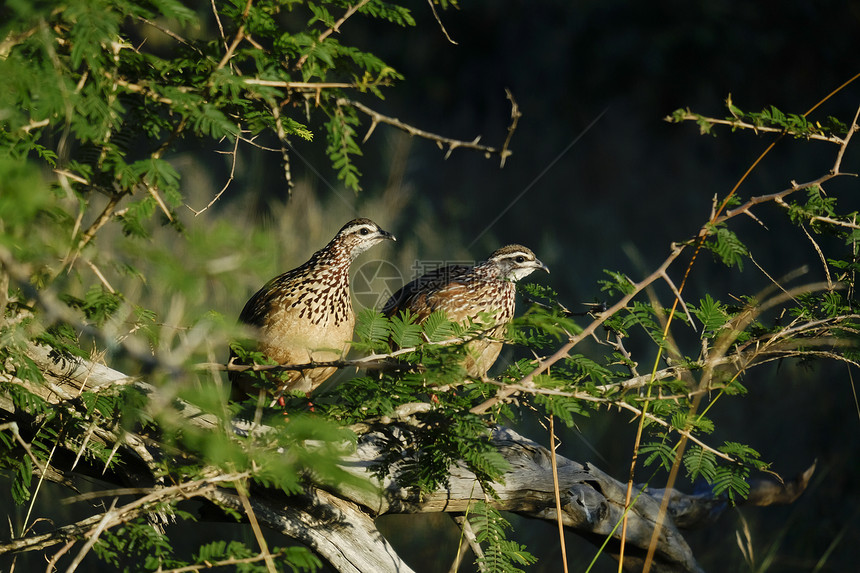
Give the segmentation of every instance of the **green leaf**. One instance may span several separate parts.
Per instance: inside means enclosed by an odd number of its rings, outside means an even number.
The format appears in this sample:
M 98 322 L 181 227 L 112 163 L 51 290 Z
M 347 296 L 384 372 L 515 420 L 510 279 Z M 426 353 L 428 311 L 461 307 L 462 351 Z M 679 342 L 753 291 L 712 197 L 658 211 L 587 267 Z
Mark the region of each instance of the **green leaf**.
M 688 449 L 684 456 L 683 461 L 687 476 L 692 480 L 694 480 L 701 476 L 710 484 L 715 480 L 717 474 L 716 457 L 714 453 L 706 450 L 697 445 L 692 445 Z
M 197 15 L 195 11 L 187 7 L 178 0 L 148 0 L 164 17 L 175 19 L 180 23 L 190 23 L 196 21 Z
M 750 487 L 746 479 L 749 473 L 748 469 L 744 467 L 737 468 L 729 467 L 718 467 L 713 478 L 712 486 L 714 495 L 719 495 L 725 492 L 732 503 L 736 503 L 740 498 L 746 498 L 750 492 Z
M 355 336 L 369 348 L 377 350 L 386 350 L 388 347 L 388 340 L 391 333 L 388 319 L 381 313 L 373 309 L 364 309 L 358 313 L 355 329 Z
M 356 132 L 354 128 L 359 122 L 356 110 L 350 107 L 339 106 L 335 109 L 326 125 L 328 146 L 327 151 L 332 164 L 338 171 L 338 178 L 349 188 L 356 192 L 360 191 L 359 178 L 361 174 L 352 161 L 352 156 L 360 156 L 362 152 L 355 140 Z
M 510 540 L 506 539 L 506 530 L 510 529 L 510 523 L 496 510 L 484 502 L 477 502 L 470 509 L 468 513 L 471 526 L 477 540 L 482 546 L 484 555 L 475 561 L 482 571 L 506 573 L 523 573 L 516 565 L 528 566 L 537 562 L 537 558 L 526 550 L 524 546 Z
M 425 336 L 430 342 L 438 342 L 450 339 L 454 337 L 454 332 L 453 323 L 447 319 L 446 313 L 442 310 L 438 310 L 433 312 L 425 319 L 421 325 Z
M 601 286 L 601 291 L 606 292 L 612 296 L 617 294 L 626 295 L 632 293 L 635 288 L 634 283 L 627 276 L 622 273 L 617 272 L 604 269 L 603 272 L 611 278 L 597 281 Z
M 663 441 L 657 442 L 650 442 L 643 444 L 640 448 L 640 454 L 646 456 L 643 464 L 647 467 L 656 461 L 668 472 L 674 463 L 675 456 L 675 452 L 674 448 L 670 446 L 664 437 Z
M 725 307 L 719 301 L 715 301 L 710 294 L 706 294 L 705 298 L 700 300 L 700 304 L 698 308 L 690 307 L 691 312 L 701 321 L 705 329 L 711 331 L 716 331 L 723 327 L 732 317 L 727 311 Z
M 725 227 L 721 226 L 716 229 L 710 236 L 712 239 L 704 243 L 713 253 L 717 255 L 724 264 L 730 267 L 737 266 L 739 270 L 743 270 L 743 261 L 748 255 L 748 251 L 746 247 L 740 240 L 734 232 L 730 231 Z
M 417 346 L 422 343 L 421 334 L 422 330 L 421 325 L 415 323 L 415 316 L 407 312 L 402 312 L 390 319 L 390 323 L 391 340 L 396 347 L 403 348 L 407 348 Z

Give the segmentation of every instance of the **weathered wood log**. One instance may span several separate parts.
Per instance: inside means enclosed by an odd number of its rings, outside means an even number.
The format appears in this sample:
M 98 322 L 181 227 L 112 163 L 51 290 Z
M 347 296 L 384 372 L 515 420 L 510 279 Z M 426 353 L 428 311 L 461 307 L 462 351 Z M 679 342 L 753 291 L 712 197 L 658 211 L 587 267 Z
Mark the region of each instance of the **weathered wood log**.
M 350 573 L 372 572 L 387 573 L 412 571 L 374 526 L 373 518 L 388 513 L 464 512 L 474 501 L 485 499 L 474 475 L 463 463 L 451 466 L 447 485 L 421 496 L 400 482 L 396 463 L 382 479 L 375 474 L 393 438 L 408 445 L 416 431 L 407 412 L 400 418 L 354 427 L 359 436 L 356 447 L 342 457 L 341 468 L 375 486 L 371 488 L 348 487 L 342 484 L 311 484 L 304 495 L 292 496 L 268 491 L 263 495 L 252 495 L 249 501 L 259 523 L 307 544 L 339 571 Z M 612 538 L 606 552 L 613 555 L 620 549 L 620 526 L 625 506 L 626 486 L 591 464 L 581 464 L 557 455 L 558 482 L 562 503 L 562 522 L 568 528 L 598 544 L 608 537 Z M 557 519 L 550 451 L 506 427 L 493 427 L 490 440 L 511 466 L 502 483 L 492 484 L 496 497 L 493 503 L 499 509 L 553 522 Z M 46 349 L 34 346 L 29 354 L 45 375 L 47 384 L 41 385 L 15 380 L 54 404 L 74 399 L 82 389 L 101 389 L 129 383 L 150 396 L 152 403 L 171 403 L 191 425 L 213 430 L 223 427 L 216 418 L 106 366 L 82 360 L 55 360 Z M 697 572 L 701 570 L 678 527 L 688 528 L 711 522 L 730 505 L 724 498 L 707 493 L 687 495 L 672 489 L 669 493 L 669 515 L 662 521 L 653 571 L 668 572 Z M 629 571 L 639 570 L 657 521 L 663 490 L 636 490 L 628 516 L 624 566 Z M 753 483 L 748 504 L 790 503 L 806 488 L 814 466 L 793 482 L 784 485 L 765 481 Z M 194 495 L 241 512 L 245 510 L 235 490 L 213 485 L 196 489 Z M 143 462 L 137 471 L 161 454 L 158 444 L 125 433 L 120 447 L 127 448 Z M 236 433 L 267 432 L 266 427 L 252 427 L 243 421 L 233 422 Z M 16 418 L 13 403 L 0 396 L 0 410 L 8 420 Z M 113 448 L 119 439 L 107 430 L 95 433 L 95 437 Z M 148 476 L 127 476 L 129 482 L 143 482 Z M 52 475 L 59 480 L 68 468 L 61 468 Z M 427 409 L 429 405 L 415 405 L 412 410 Z

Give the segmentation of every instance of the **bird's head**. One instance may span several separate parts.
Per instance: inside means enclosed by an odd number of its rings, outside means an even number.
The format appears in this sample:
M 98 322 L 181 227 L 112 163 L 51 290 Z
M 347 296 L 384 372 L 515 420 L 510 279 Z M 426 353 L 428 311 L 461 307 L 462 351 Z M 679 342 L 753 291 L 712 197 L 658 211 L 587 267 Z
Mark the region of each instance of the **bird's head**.
M 529 275 L 536 270 L 543 270 L 549 273 L 548 267 L 540 261 L 530 249 L 521 245 L 513 244 L 501 248 L 492 253 L 487 262 L 498 269 L 499 277 L 505 280 L 516 282 Z
M 340 244 L 350 255 L 350 258 L 354 260 L 357 256 L 383 240 L 389 240 L 396 241 L 394 235 L 384 230 L 371 220 L 366 218 L 357 218 L 344 225 L 332 241 Z

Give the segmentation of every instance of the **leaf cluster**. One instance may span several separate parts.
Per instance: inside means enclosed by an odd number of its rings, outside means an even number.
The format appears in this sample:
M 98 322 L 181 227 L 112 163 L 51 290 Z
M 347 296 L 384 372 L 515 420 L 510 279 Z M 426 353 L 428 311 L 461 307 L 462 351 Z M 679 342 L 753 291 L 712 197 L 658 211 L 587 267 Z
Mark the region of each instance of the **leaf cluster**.
M 476 563 L 481 570 L 494 573 L 524 573 L 522 568 L 537 563 L 537 557 L 527 551 L 525 546 L 507 538 L 507 530 L 511 528 L 510 524 L 499 512 L 486 502 L 477 502 L 470 508 L 469 521 L 476 538 L 483 550 L 483 556 L 476 558 Z

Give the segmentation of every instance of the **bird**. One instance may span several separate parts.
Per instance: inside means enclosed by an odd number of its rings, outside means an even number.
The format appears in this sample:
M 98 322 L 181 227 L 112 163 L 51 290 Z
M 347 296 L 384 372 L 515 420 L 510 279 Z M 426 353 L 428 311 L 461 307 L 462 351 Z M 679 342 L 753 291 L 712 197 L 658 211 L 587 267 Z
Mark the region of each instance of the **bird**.
M 272 278 L 249 299 L 240 313 L 239 321 L 255 329 L 256 349 L 279 364 L 306 364 L 338 360 L 346 353 L 352 340 L 355 319 L 350 292 L 349 267 L 359 255 L 380 242 L 387 240 L 396 241 L 395 236 L 367 218 L 356 218 L 345 224 L 328 244 L 313 254 L 308 261 L 298 267 Z M 280 400 L 285 392 L 295 390 L 308 394 L 336 372 L 335 366 L 286 371 L 286 381 L 269 379 L 272 387 L 266 389 Z M 250 395 L 252 386 L 249 377 L 237 371 L 231 371 L 230 376 L 234 388 Z M 236 356 L 231 352 L 231 363 L 236 363 Z
M 484 337 L 466 343 L 467 357 L 464 365 L 468 376 L 483 377 L 498 357 L 503 345 L 499 340 L 515 312 L 515 283 L 537 270 L 549 272 L 549 268 L 536 257 L 532 250 L 519 244 L 511 244 L 494 251 L 487 260 L 473 266 L 455 265 L 444 266 L 423 275 L 406 284 L 389 298 L 381 312 L 389 318 L 407 309 L 419 324 L 435 311 L 444 310 L 447 319 L 455 323 L 467 324 L 471 321 L 483 322 L 480 314 L 485 313 L 494 316 L 494 323 Z

